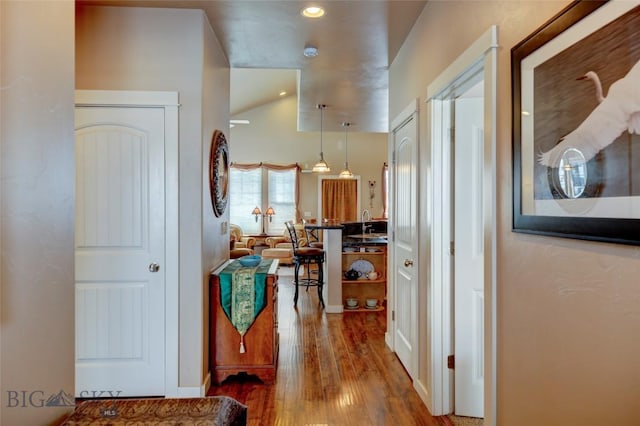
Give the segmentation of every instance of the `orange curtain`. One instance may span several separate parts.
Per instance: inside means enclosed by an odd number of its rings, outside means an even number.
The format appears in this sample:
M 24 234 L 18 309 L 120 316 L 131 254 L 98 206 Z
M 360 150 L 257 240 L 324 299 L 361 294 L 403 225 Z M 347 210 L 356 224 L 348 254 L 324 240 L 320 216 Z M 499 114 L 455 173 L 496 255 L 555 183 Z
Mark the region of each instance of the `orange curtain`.
M 340 223 L 352 221 L 356 221 L 358 216 L 357 207 L 357 181 L 354 179 L 326 179 L 322 181 L 322 218 L 335 219 Z

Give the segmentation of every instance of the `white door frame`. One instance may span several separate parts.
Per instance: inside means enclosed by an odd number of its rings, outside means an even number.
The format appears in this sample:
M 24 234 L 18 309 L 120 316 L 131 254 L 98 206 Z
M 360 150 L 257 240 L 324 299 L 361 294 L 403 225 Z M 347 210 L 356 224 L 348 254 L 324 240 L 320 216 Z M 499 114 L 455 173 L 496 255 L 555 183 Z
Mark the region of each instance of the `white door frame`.
M 178 348 L 179 342 L 178 338 L 179 322 L 178 302 L 179 297 L 178 206 L 178 96 L 177 92 L 110 91 L 93 90 L 75 90 L 75 106 L 128 107 L 150 107 L 163 108 L 165 115 L 165 231 L 165 263 L 164 267 L 165 277 L 165 397 L 178 397 L 178 373 L 179 369 Z
M 497 26 L 492 26 L 428 86 L 426 100 L 429 125 L 428 135 L 431 139 L 431 181 L 428 188 L 431 193 L 431 264 L 429 293 L 430 365 L 429 408 L 433 415 L 443 415 L 453 411 L 453 376 L 447 366 L 447 356 L 451 354 L 452 340 L 452 309 L 451 288 L 452 283 L 450 251 L 452 213 L 450 200 L 452 189 L 450 183 L 451 163 L 449 122 L 450 100 L 451 89 L 480 70 L 484 70 L 484 169 L 485 181 L 483 193 L 484 234 L 485 326 L 484 348 L 485 393 L 485 425 L 496 425 L 496 216 L 496 169 L 497 61 L 498 35 Z

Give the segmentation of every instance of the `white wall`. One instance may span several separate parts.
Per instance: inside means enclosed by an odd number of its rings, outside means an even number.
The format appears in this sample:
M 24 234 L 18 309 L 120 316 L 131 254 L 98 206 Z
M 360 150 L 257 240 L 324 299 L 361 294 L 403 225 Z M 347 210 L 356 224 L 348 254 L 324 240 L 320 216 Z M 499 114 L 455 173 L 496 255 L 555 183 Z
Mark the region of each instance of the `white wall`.
M 76 66 L 76 84 L 78 89 L 125 90 L 163 90 L 178 91 L 181 106 L 179 112 L 180 266 L 179 384 L 186 397 L 196 391 L 202 384 L 207 372 L 207 299 L 208 272 L 228 258 L 228 235 L 220 233 L 223 222 L 228 220 L 228 214 L 220 218 L 213 217 L 208 195 L 207 162 L 209 144 L 214 127 L 227 132 L 228 120 L 229 74 L 227 62 L 201 10 L 103 7 L 84 6 L 77 9 Z
M 0 78 L 1 183 L 0 192 L 0 396 L 0 425 L 50 425 L 70 411 L 72 407 L 44 407 L 45 399 L 62 391 L 74 398 L 74 116 L 73 108 L 74 96 L 74 1 L 0 1 Z
M 567 1 L 457 1 L 453 2 L 428 2 L 390 69 L 390 115 L 395 117 L 410 100 L 419 96 L 423 102 L 428 84 L 492 25 L 497 23 L 499 32 L 498 67 L 497 169 L 497 220 L 498 226 L 497 281 L 497 425 L 593 425 L 610 424 L 631 425 L 640 423 L 638 357 L 640 341 L 637 337 L 640 330 L 640 288 L 637 277 L 640 263 L 640 250 L 636 247 L 518 234 L 512 232 L 511 98 L 510 49 L 564 8 Z M 428 120 L 423 111 L 420 117 L 421 140 L 427 142 Z M 428 380 L 428 364 L 421 363 L 420 373 L 422 380 Z M 428 173 L 428 164 L 423 164 L 423 173 Z M 421 150 L 429 150 L 430 146 L 423 144 Z
M 311 169 L 319 159 L 320 145 L 320 132 L 298 132 L 297 127 L 297 96 L 290 96 L 245 112 L 233 118 L 250 119 L 250 125 L 237 125 L 231 129 L 230 148 L 232 162 L 247 163 L 269 162 L 280 164 L 300 163 L 301 167 Z M 376 217 L 381 216 L 383 207 L 381 194 L 382 168 L 387 159 L 387 133 L 360 133 L 355 122 L 348 133 L 348 158 L 350 168 L 354 174 L 361 176 L 362 189 L 361 207 L 369 209 L 369 197 L 368 180 L 376 181 L 372 213 Z M 338 175 L 344 166 L 345 158 L 344 142 L 345 132 L 325 132 L 323 134 L 323 148 L 324 158 L 331 167 L 330 175 Z M 301 214 L 307 211 L 311 212 L 313 217 L 317 217 L 317 184 L 318 174 L 301 174 L 300 206 Z M 318 122 L 321 117 L 318 110 Z

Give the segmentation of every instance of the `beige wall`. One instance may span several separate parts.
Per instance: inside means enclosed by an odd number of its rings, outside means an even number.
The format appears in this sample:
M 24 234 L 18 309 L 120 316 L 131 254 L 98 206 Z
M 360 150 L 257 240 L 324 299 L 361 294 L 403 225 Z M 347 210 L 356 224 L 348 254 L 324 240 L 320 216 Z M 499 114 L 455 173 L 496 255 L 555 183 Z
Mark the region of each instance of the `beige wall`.
M 423 102 L 428 84 L 494 23 L 498 26 L 500 48 L 498 52 L 497 179 L 497 220 L 498 224 L 497 287 L 497 425 L 565 425 L 638 424 L 640 420 L 640 372 L 637 359 L 640 350 L 640 288 L 637 276 L 640 264 L 640 250 L 636 247 L 516 234 L 511 231 L 512 208 L 511 147 L 510 49 L 567 5 L 565 1 L 515 2 L 462 1 L 428 3 L 390 70 L 390 115 L 394 118 L 411 99 L 419 96 Z M 424 113 L 420 116 L 421 140 L 426 140 L 427 121 Z
M 202 337 L 204 345 L 203 372 L 209 372 L 209 349 L 208 345 L 209 337 L 208 317 L 209 301 L 209 272 L 219 266 L 223 261 L 229 257 L 229 245 L 228 226 L 222 225 L 228 223 L 229 209 L 227 208 L 221 218 L 217 218 L 213 214 L 208 176 L 209 156 L 213 132 L 217 129 L 222 130 L 228 139 L 229 135 L 229 105 L 230 73 L 227 60 L 217 39 L 211 27 L 203 13 L 203 51 L 202 104 L 202 141 L 201 158 L 202 170 L 201 203 L 203 222 L 203 260 L 204 264 L 202 280 L 203 285 L 202 292 L 204 296 L 201 317 L 204 321 Z
M 51 425 L 73 408 L 43 406 L 45 400 L 61 391 L 73 398 L 74 388 L 74 138 L 73 130 L 74 1 L 0 1 L 0 38 L 2 43 L 0 53 L 0 88 L 1 174 L 0 203 L 1 207 L 0 242 L 2 253 L 0 263 L 0 425 Z
M 280 164 L 298 163 L 305 169 L 310 169 L 319 160 L 320 144 L 320 132 L 297 132 L 297 96 L 290 96 L 240 114 L 236 118 L 250 119 L 251 125 L 238 125 L 231 129 L 230 146 L 232 161 L 240 163 L 269 162 Z M 376 181 L 372 212 L 374 216 L 382 215 L 381 178 L 383 164 L 387 161 L 387 133 L 365 133 L 357 131 L 357 122 L 348 133 L 348 158 L 350 168 L 354 174 L 360 175 L 362 184 L 361 201 L 362 208 L 369 209 L 369 197 L 368 180 Z M 344 132 L 325 132 L 323 134 L 323 151 L 325 160 L 331 167 L 330 175 L 338 175 L 344 166 L 345 158 L 344 142 L 345 138 Z M 301 178 L 300 203 L 301 214 L 307 211 L 312 213 L 312 217 L 318 217 L 317 210 L 318 206 L 317 197 L 318 174 L 302 173 Z
M 179 121 L 180 261 L 179 386 L 189 392 L 202 385 L 207 372 L 206 321 L 208 272 L 228 258 L 228 234 L 222 233 L 224 221 L 228 221 L 228 212 L 220 218 L 213 217 L 210 201 L 207 174 L 209 145 L 214 128 L 228 132 L 229 72 L 227 62 L 202 10 L 100 7 L 78 7 L 76 46 L 76 84 L 78 89 L 178 91 L 180 100 Z

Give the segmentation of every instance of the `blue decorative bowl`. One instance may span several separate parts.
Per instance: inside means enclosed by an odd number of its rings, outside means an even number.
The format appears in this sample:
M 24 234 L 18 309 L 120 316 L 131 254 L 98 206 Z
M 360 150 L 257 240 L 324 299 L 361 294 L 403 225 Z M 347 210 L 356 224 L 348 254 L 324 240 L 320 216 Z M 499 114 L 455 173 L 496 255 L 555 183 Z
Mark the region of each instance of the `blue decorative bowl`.
M 261 261 L 262 257 L 259 255 L 245 255 L 247 256 L 240 257 L 238 260 L 242 266 L 247 267 L 254 267 L 259 265 Z

